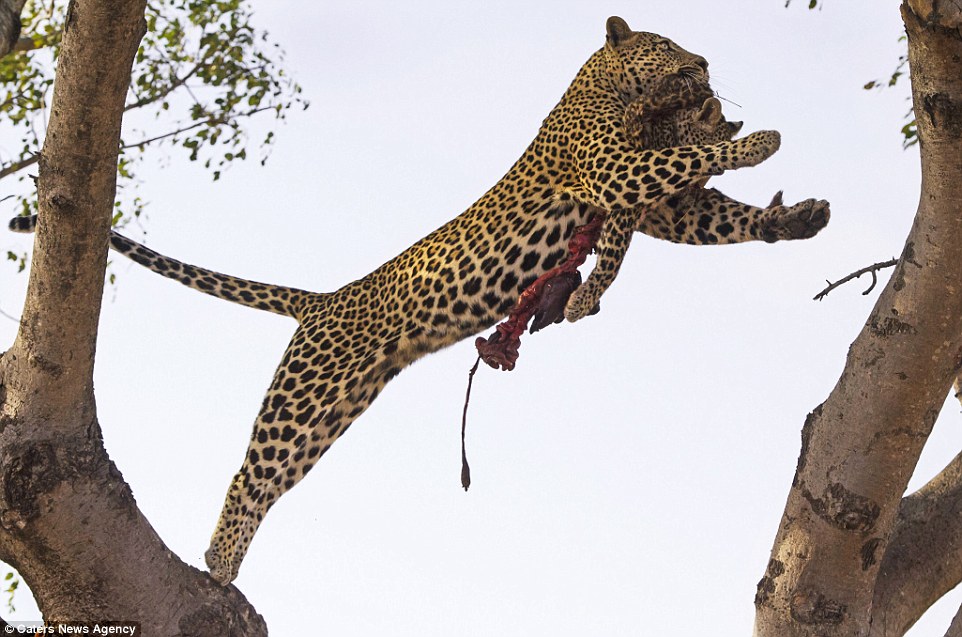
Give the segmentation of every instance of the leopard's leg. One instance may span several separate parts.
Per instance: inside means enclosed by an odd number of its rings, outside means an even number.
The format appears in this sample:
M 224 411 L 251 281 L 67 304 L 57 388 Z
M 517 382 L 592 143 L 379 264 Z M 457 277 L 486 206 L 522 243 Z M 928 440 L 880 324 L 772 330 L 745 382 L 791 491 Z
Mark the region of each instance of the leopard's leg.
M 823 200 L 808 199 L 791 206 L 783 205 L 779 193 L 768 206 L 762 208 L 735 200 L 714 189 L 693 189 L 678 196 L 664 199 L 636 221 L 635 230 L 656 238 L 693 245 L 714 244 L 729 244 L 757 240 L 769 242 L 810 238 L 826 226 L 830 218 L 829 203 Z
M 597 258 L 595 265 L 587 279 L 576 289 L 567 302 L 565 309 L 565 316 L 568 321 L 574 322 L 588 315 L 599 302 L 601 297 L 616 277 L 630 244 L 634 227 L 643 211 L 639 209 L 614 209 L 607 216 L 596 248 Z
M 218 523 L 205 558 L 212 577 L 224 586 L 234 579 L 256 531 L 267 512 L 278 499 L 304 477 L 333 443 L 372 402 L 384 386 L 399 370 L 390 366 L 387 358 L 379 354 L 365 356 L 362 352 L 342 352 L 338 358 L 318 351 L 318 339 L 306 339 L 300 329 L 278 369 L 258 415 L 245 459 L 230 485 Z
M 683 190 L 703 178 L 721 174 L 728 170 L 757 165 L 776 152 L 780 144 L 780 134 L 776 131 L 759 131 L 737 140 L 707 145 L 685 146 L 639 151 L 630 148 L 623 136 L 601 136 L 597 139 L 578 140 L 573 148 L 577 166 L 584 187 L 594 198 L 593 204 L 607 210 L 650 205 Z

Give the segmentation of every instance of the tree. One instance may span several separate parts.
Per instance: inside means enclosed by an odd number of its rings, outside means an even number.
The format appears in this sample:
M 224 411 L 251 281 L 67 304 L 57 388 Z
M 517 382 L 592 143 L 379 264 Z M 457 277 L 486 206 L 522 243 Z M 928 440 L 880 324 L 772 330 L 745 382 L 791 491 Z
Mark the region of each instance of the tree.
M 142 517 L 137 515 L 116 470 L 102 452 L 94 413 L 88 366 L 94 352 L 93 337 L 96 331 L 96 306 L 99 304 L 107 221 L 111 215 L 108 195 L 111 170 L 101 164 L 113 163 L 119 132 L 106 141 L 97 136 L 98 147 L 111 161 L 90 162 L 93 165 L 73 166 L 58 172 L 65 166 L 52 161 L 64 147 L 77 140 L 69 132 L 83 130 L 76 120 L 96 121 L 100 128 L 91 128 L 91 135 L 108 127 L 101 119 L 119 118 L 118 96 L 124 83 L 120 78 L 111 84 L 110 94 L 98 93 L 89 113 L 65 108 L 51 123 L 51 132 L 64 135 L 57 141 L 52 133 L 42 155 L 52 159 L 39 165 L 43 212 L 50 225 L 42 229 L 37 240 L 37 258 L 22 335 L 0 363 L 4 391 L 2 431 L 0 432 L 0 492 L 7 526 L 0 537 L 3 556 L 17 563 L 15 552 L 23 551 L 25 572 L 33 581 L 54 585 L 65 577 L 60 568 L 55 581 L 43 564 L 30 561 L 43 550 L 44 560 L 64 548 L 56 533 L 76 533 L 70 525 L 72 516 L 62 502 L 50 510 L 51 500 L 46 494 L 55 489 L 55 496 L 78 492 L 81 502 L 71 510 L 86 506 L 85 511 L 109 511 L 111 515 L 96 515 L 97 529 L 79 528 L 81 541 L 105 528 L 148 538 L 136 547 L 137 560 L 144 554 L 162 567 L 151 567 L 151 583 L 162 572 L 174 573 L 167 580 L 187 583 L 199 605 L 219 603 L 212 598 L 219 593 L 203 588 L 202 576 L 189 570 L 164 553 Z M 909 591 L 922 601 L 909 601 L 903 605 L 912 612 L 920 612 L 933 595 L 950 586 L 955 576 L 924 578 L 932 569 L 922 560 L 950 555 L 954 547 L 951 531 L 955 526 L 952 514 L 952 491 L 956 490 L 958 470 L 948 467 L 943 475 L 923 492 L 899 502 L 900 492 L 893 497 L 900 513 L 892 514 L 891 499 L 885 513 L 896 521 L 888 527 L 894 530 L 887 540 L 874 545 L 875 553 L 861 553 L 867 542 L 837 542 L 833 534 L 848 537 L 824 518 L 856 524 L 867 517 L 858 511 L 868 511 L 868 518 L 875 516 L 873 507 L 855 508 L 854 512 L 841 507 L 854 500 L 844 497 L 847 493 L 829 488 L 828 495 L 838 492 L 840 517 L 835 509 L 813 506 L 803 495 L 797 504 L 807 506 L 816 514 L 798 522 L 816 526 L 830 524 L 829 533 L 823 533 L 820 546 L 840 546 L 839 552 L 858 549 L 858 559 L 867 555 L 877 560 L 868 566 L 880 575 L 872 582 L 869 593 L 880 597 L 874 608 L 883 608 L 883 604 L 897 613 L 904 600 L 887 598 L 893 591 Z M 810 613 L 802 602 L 794 604 L 794 592 L 788 579 L 805 568 L 796 555 L 771 568 L 769 580 L 764 580 L 760 597 L 760 629 L 774 632 L 787 624 L 794 624 L 788 630 L 824 633 L 828 631 L 861 630 L 869 618 L 864 613 L 856 617 L 865 607 L 852 602 L 845 605 L 851 599 L 864 602 L 867 576 L 860 576 L 863 561 L 853 561 L 851 553 L 837 563 L 827 560 L 828 565 L 845 574 L 840 581 L 853 584 L 839 604 L 824 594 L 815 596 Z M 104 597 L 89 589 L 102 581 L 114 585 L 116 580 L 144 581 L 136 560 L 124 560 L 122 555 L 103 564 L 96 564 L 95 582 L 76 577 L 81 585 L 69 591 L 52 586 L 53 592 L 40 600 L 45 612 L 105 613 Z M 81 33 L 80 27 L 69 29 L 64 51 L 65 58 L 83 55 L 84 64 L 74 68 L 91 68 L 90 61 L 101 63 L 115 53 L 112 48 L 118 38 L 111 35 L 137 22 L 137 15 L 112 15 L 110 20 L 91 25 L 85 21 L 96 17 L 90 9 L 92 2 L 78 2 L 75 6 L 79 16 L 87 18 L 72 23 L 85 27 Z M 916 363 L 930 361 L 918 352 L 905 351 L 918 344 L 903 339 L 932 334 L 932 319 L 924 315 L 917 322 L 915 314 L 894 322 L 886 314 L 874 314 L 880 318 L 865 329 L 881 343 L 886 355 L 917 356 Z M 815 501 L 825 492 L 812 485 L 818 481 L 807 476 L 832 461 L 827 456 L 831 450 L 827 440 L 837 433 L 825 431 L 829 404 L 810 419 L 803 457 L 807 459 L 799 471 Z M 928 263 L 921 260 L 915 248 L 904 255 L 897 274 L 883 299 L 900 292 L 902 299 L 912 291 L 931 293 L 936 286 L 921 289 L 921 271 L 928 272 Z M 228 631 L 212 626 L 217 619 L 202 609 L 184 622 L 194 621 L 195 628 L 180 631 L 200 634 L 222 634 Z M 958 121 L 958 117 L 937 120 L 942 122 L 934 137 L 931 124 L 923 135 L 927 153 L 952 145 L 941 137 L 947 122 Z M 934 388 L 924 392 L 926 400 L 948 387 L 937 388 L 943 382 L 939 371 L 918 372 L 918 377 Z M 58 85 L 58 104 L 72 104 L 71 100 L 89 97 L 70 84 Z M 925 544 L 918 537 L 930 532 L 945 548 L 931 556 L 916 551 Z M 893 437 L 898 457 L 893 463 L 905 461 L 901 439 L 912 445 L 912 450 L 920 443 L 906 430 Z M 99 43 L 89 51 L 78 45 L 72 51 L 68 43 L 84 34 Z M 128 604 L 130 590 L 113 587 L 106 592 L 120 604 Z M 85 169 L 99 176 L 93 183 L 96 192 L 75 173 Z M 875 583 L 883 581 L 883 574 L 901 570 L 901 575 L 884 576 L 891 587 L 884 593 Z M 900 546 L 921 560 L 914 565 L 896 550 Z M 919 227 L 940 216 L 928 207 Z M 936 30 L 942 37 L 950 37 L 932 26 L 923 26 L 921 38 L 933 37 L 927 30 Z M 894 400 L 905 393 L 899 384 L 885 398 Z M 50 321 L 54 307 L 71 321 Z M 863 375 L 844 383 L 851 390 L 852 383 L 870 383 Z M 862 497 L 876 496 L 849 485 L 848 490 Z M 881 364 L 892 364 L 886 358 L 875 362 L 874 373 L 877 380 Z M 945 112 L 938 99 L 931 102 L 935 115 Z M 952 255 L 939 255 L 939 272 Z M 50 524 L 51 532 L 34 535 L 34 530 Z M 901 576 L 915 584 L 912 588 L 899 586 Z M 881 412 L 882 425 L 890 424 L 892 416 Z M 881 529 L 882 511 L 876 516 L 875 529 Z M 821 570 L 820 576 L 831 584 L 836 581 Z M 124 45 L 128 60 L 132 55 L 129 41 Z M 940 533 L 937 522 L 944 519 L 946 531 Z M 899 623 L 895 614 L 888 620 L 891 627 Z M 941 233 L 948 231 L 940 223 L 933 227 Z M 919 296 L 912 296 L 910 305 L 919 305 Z M 938 51 L 928 52 L 924 57 L 939 57 Z M 31 428 L 32 436 L 21 435 L 25 428 Z M 917 387 L 915 375 L 905 379 Z M 899 490 L 891 485 L 883 496 Z M 941 247 L 951 249 L 956 243 L 942 243 Z M 853 402 L 869 400 L 855 394 Z M 228 598 L 229 604 L 241 604 L 236 598 Z M 74 595 L 79 601 L 71 603 L 66 597 Z M 907 423 L 916 417 L 912 414 L 905 416 Z M 942 240 L 937 232 L 928 238 Z M 86 205 L 96 195 L 96 205 Z M 788 605 L 778 605 L 779 600 L 788 600 Z M 879 441 L 886 442 L 890 437 L 880 436 Z M 909 366 L 894 370 L 905 373 Z M 111 110 L 103 102 L 112 100 Z M 73 546 L 78 544 L 76 535 L 72 537 Z M 165 630 L 167 625 L 151 624 Z M 902 322 L 913 329 L 902 329 Z M 929 163 L 926 170 L 936 171 Z M 925 267 L 913 265 L 913 262 L 925 264 Z M 68 487 L 68 478 L 76 487 Z M 873 626 L 883 624 L 877 618 Z M 860 433 L 856 426 L 853 438 Z
M 124 107 L 125 116 L 118 165 L 118 191 L 111 223 L 118 228 L 139 217 L 147 204 L 138 194 L 139 170 L 145 157 L 181 147 L 192 161 L 201 161 L 215 181 L 230 164 L 257 152 L 265 163 L 275 136 L 272 130 L 257 144 L 250 144 L 247 125 L 254 116 L 271 113 L 281 121 L 293 105 L 309 106 L 300 96 L 301 88 L 286 75 L 283 65 L 284 51 L 251 25 L 251 7 L 243 0 L 166 0 L 146 5 L 147 31 L 135 56 L 129 90 Z M 17 54 L 0 56 L 0 123 L 9 139 L 19 135 L 19 147 L 0 149 L 0 180 L 26 181 L 40 157 L 39 150 L 46 130 L 49 101 L 67 8 L 63 0 L 44 2 L 33 0 L 0 6 L 0 17 L 22 9 L 20 38 L 10 44 Z M 33 188 L 17 193 L 15 206 L 22 215 L 38 211 Z M 27 255 L 7 254 L 24 270 Z
M 4 0 L 0 5 L 0 57 L 4 56 L 13 49 L 18 44 L 21 27 L 20 20 L 20 15 L 26 0 Z
M 901 9 L 908 35 L 909 61 L 922 164 L 922 192 L 918 212 L 895 271 L 849 352 L 845 369 L 832 394 L 807 417 L 802 433 L 802 448 L 795 477 L 769 563 L 756 598 L 756 634 L 761 635 L 903 635 L 932 603 L 962 580 L 962 527 L 957 516 L 962 484 L 962 454 L 921 491 L 902 497 L 945 397 L 962 364 L 962 299 L 957 290 L 962 263 L 962 169 L 958 152 L 962 138 L 962 9 L 953 3 L 913 0 L 904 2 Z M 962 635 L 962 611 L 947 634 Z
M 77 0 L 68 8 L 48 130 L 39 159 L 38 204 L 41 213 L 26 304 L 17 339 L 0 360 L 1 413 L 0 430 L 0 558 L 16 567 L 31 587 L 47 620 L 127 620 L 140 622 L 145 634 L 267 634 L 262 620 L 235 587 L 219 588 L 207 575 L 185 565 L 167 549 L 138 510 L 119 470 L 109 459 L 102 444 L 92 388 L 92 370 L 106 261 L 107 235 L 113 214 L 121 120 L 131 76 L 131 65 L 145 30 L 145 2 L 104 2 Z

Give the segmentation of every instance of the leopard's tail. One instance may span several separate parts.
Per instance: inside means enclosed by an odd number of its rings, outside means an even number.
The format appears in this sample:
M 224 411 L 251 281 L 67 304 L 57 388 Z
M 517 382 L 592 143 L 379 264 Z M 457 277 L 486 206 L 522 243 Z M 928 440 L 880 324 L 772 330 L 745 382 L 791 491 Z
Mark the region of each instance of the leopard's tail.
M 157 273 L 212 296 L 250 307 L 300 319 L 299 312 L 307 299 L 316 299 L 325 295 L 289 287 L 256 282 L 220 273 L 181 262 L 158 253 L 111 230 L 109 247 L 139 264 Z M 9 221 L 9 229 L 15 232 L 32 233 L 36 230 L 37 216 L 17 216 Z

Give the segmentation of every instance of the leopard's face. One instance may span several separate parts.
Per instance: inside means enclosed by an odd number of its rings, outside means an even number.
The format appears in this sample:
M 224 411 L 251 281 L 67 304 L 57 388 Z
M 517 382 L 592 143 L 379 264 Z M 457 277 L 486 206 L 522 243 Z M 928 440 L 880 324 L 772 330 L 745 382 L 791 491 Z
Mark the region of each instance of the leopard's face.
M 604 52 L 608 72 L 616 89 L 620 92 L 626 103 L 653 91 L 666 76 L 676 75 L 686 78 L 689 82 L 708 85 L 708 62 L 701 56 L 687 51 L 669 39 L 653 33 L 632 31 L 625 21 L 617 17 L 610 17 L 607 24 L 607 39 Z
M 635 100 L 627 107 L 625 115 L 625 129 L 630 141 L 639 149 L 650 149 L 699 144 L 713 144 L 732 140 L 742 127 L 742 122 L 729 122 L 724 117 L 719 100 L 710 96 L 699 108 L 678 110 L 666 117 L 655 121 L 645 118 L 645 100 Z
M 697 111 L 679 112 L 674 120 L 676 141 L 674 145 L 687 144 L 713 144 L 732 140 L 742 127 L 743 123 L 739 121 L 729 122 L 723 116 L 720 101 L 716 98 L 712 97 L 707 99 Z

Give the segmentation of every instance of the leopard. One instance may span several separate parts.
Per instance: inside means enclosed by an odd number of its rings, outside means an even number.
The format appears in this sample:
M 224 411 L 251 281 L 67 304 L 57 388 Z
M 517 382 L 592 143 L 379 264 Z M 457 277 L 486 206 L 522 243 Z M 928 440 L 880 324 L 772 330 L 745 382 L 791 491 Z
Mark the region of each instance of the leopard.
M 681 75 L 696 83 L 708 84 L 708 61 L 658 34 L 632 30 L 620 16 L 607 19 L 604 45 L 589 57 L 555 107 L 548 114 L 532 142 L 504 176 L 465 211 L 368 274 L 332 292 L 319 292 L 250 281 L 174 260 L 112 231 L 109 246 L 150 270 L 212 296 L 294 318 L 298 324 L 261 404 L 242 465 L 231 482 L 205 558 L 212 579 L 224 586 L 234 580 L 256 532 L 271 507 L 307 474 L 379 395 L 388 382 L 414 361 L 491 327 L 506 314 L 527 285 L 565 259 L 567 240 L 600 210 L 652 205 L 703 178 L 762 162 L 778 150 L 781 138 L 777 131 L 758 131 L 737 140 L 637 151 L 630 142 L 622 126 L 627 105 L 656 86 L 666 76 Z M 16 220 L 14 230 L 31 224 Z
M 764 209 L 730 199 L 717 190 L 705 188 L 706 178 L 646 208 L 614 209 L 607 214 L 596 249 L 597 260 L 588 278 L 572 292 L 564 309 L 564 317 L 571 323 L 599 311 L 601 297 L 614 282 L 629 248 L 634 231 L 678 243 L 698 245 L 717 245 L 759 240 L 770 242 L 812 238 L 830 221 L 830 204 L 824 200 L 808 199 L 789 207 L 783 206 L 781 190 Z M 732 140 L 742 128 L 743 122 L 730 122 L 724 117 L 720 100 L 705 86 L 694 86 L 683 76 L 667 76 L 654 91 L 644 94 L 629 104 L 624 115 L 624 128 L 629 139 L 637 149 L 661 148 L 689 144 L 707 144 Z M 695 96 L 706 98 L 699 108 L 683 106 Z

